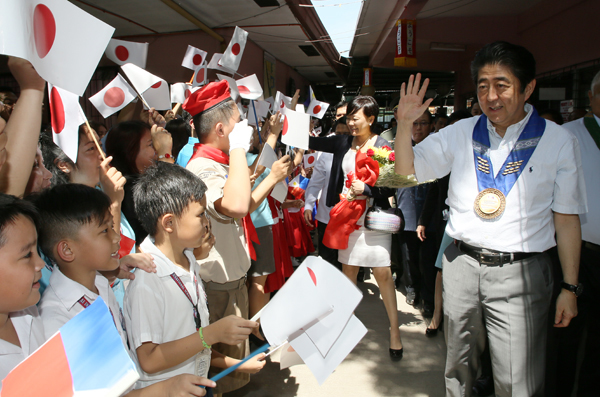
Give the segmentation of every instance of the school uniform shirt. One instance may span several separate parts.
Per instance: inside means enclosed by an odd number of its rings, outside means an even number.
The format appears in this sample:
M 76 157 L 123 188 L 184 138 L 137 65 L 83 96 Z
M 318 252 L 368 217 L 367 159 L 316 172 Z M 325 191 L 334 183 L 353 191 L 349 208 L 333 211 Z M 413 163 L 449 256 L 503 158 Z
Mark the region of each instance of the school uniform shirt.
M 446 231 L 449 236 L 474 246 L 505 252 L 542 252 L 556 245 L 554 235 L 553 211 L 565 214 L 584 214 L 587 210 L 587 201 L 579 145 L 576 138 L 570 132 L 550 121 L 546 121 L 546 128 L 535 150 L 515 184 L 507 195 L 505 212 L 494 220 L 485 220 L 477 216 L 474 210 L 474 203 L 479 191 L 474 162 L 472 137 L 474 128 L 479 117 L 472 117 L 457 122 L 428 137 L 414 147 L 414 165 L 417 179 L 421 181 L 445 177 L 451 170 L 448 197 L 450 216 Z M 510 126 L 502 138 L 488 119 L 487 126 L 490 139 L 490 158 L 495 174 L 499 171 L 529 120 L 533 110 L 532 105 L 526 104 L 524 108 L 527 114 L 523 120 Z
M 10 313 L 9 316 L 12 322 L 18 337 L 21 347 L 12 344 L 4 340 L 0 340 L 0 380 L 3 380 L 9 373 L 13 369 L 46 341 L 42 320 L 35 305 L 21 311 Z M 0 382 L 0 391 L 3 385 Z
M 152 374 L 145 373 L 139 365 L 135 350 L 146 342 L 161 344 L 181 339 L 197 332 L 194 317 L 192 304 L 171 275 L 177 275 L 187 290 L 194 303 L 197 304 L 202 326 L 209 325 L 209 315 L 202 283 L 198 276 L 199 267 L 191 250 L 184 250 L 190 265 L 190 272 L 186 271 L 172 262 L 154 245 L 154 242 L 149 235 L 142 243 L 140 247 L 144 253 L 151 254 L 156 265 L 156 273 L 148 273 L 139 270 L 135 270 L 135 279 L 131 281 L 125 294 L 124 305 L 124 314 L 131 349 L 141 378 L 136 384 L 136 388 L 145 387 L 181 374 L 194 374 L 207 377 L 210 361 L 210 349 L 205 349 L 187 360 L 171 368 Z
M 177 157 L 176 163 L 181 166 L 185 168 L 189 161 L 193 155 L 194 149 L 194 144 L 199 143 L 199 139 L 195 137 L 189 137 L 188 142 L 180 151 Z
M 256 210 L 251 213 L 251 218 L 254 225 L 256 229 L 263 227 L 272 226 L 274 223 L 270 207 L 269 206 L 267 198 L 265 198 L 259 205 Z M 267 167 L 262 174 L 256 179 L 254 185 L 251 187 L 253 192 L 265 178 L 270 174 L 270 170 Z M 258 154 L 246 153 L 246 157 L 248 166 L 252 165 L 258 156 Z
M 223 188 L 228 177 L 229 166 L 207 158 L 200 157 L 190 161 L 186 168 L 199 177 L 207 186 L 207 209 L 211 218 L 212 233 L 215 237 L 215 244 L 206 259 L 198 261 L 200 265 L 200 276 L 206 282 L 214 282 L 222 284 L 244 278 L 250 266 L 250 257 L 244 233 L 242 219 L 235 219 L 219 213 L 214 207 L 214 203 L 223 197 Z
M 51 276 L 49 284 L 44 293 L 41 299 L 39 307 L 41 317 L 44 323 L 45 334 L 47 339 L 53 336 L 61 327 L 101 296 L 108 307 L 113 318 L 116 328 L 119 333 L 124 347 L 127 349 L 127 338 L 123 316 L 120 307 L 107 279 L 98 272 L 96 274 L 95 285 L 99 292 L 99 295 L 91 291 L 84 286 L 64 275 L 60 270 L 58 266 L 55 266 Z

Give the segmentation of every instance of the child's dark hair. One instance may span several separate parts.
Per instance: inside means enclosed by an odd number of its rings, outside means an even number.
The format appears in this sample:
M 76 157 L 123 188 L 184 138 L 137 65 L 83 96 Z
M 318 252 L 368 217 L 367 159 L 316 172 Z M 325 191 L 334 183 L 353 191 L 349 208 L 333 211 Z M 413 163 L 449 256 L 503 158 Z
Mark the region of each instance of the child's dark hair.
M 134 200 L 136 216 L 148 234 L 154 237 L 157 232 L 157 222 L 161 216 L 167 213 L 171 213 L 176 217 L 180 217 L 191 202 L 198 202 L 203 198 L 207 188 L 203 181 L 191 172 L 177 165 L 164 162 L 159 162 L 150 167 L 140 176 L 133 189 Z
M 29 202 L 8 194 L 0 193 L 0 248 L 2 248 L 6 242 L 5 234 L 4 234 L 9 225 L 14 225 L 17 217 L 21 215 L 25 216 L 31 220 L 37 228 L 38 224 L 38 213 L 33 204 Z
M 110 208 L 111 202 L 108 196 L 100 190 L 80 184 L 66 184 L 53 187 L 42 192 L 33 199 L 38 209 L 40 217 L 40 222 L 38 230 L 39 236 L 39 244 L 45 254 L 55 260 L 53 253 L 54 246 L 62 239 L 75 237 L 82 226 L 95 222 L 100 226 L 110 215 Z

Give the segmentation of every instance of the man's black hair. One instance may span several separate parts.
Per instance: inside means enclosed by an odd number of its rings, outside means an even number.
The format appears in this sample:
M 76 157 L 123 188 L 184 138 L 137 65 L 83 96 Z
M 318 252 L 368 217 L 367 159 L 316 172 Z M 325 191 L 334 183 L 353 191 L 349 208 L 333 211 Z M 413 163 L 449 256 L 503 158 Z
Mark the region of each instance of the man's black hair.
M 0 193 L 0 249 L 6 244 L 5 230 L 11 225 L 14 225 L 17 217 L 21 215 L 25 216 L 31 220 L 37 228 L 39 223 L 38 213 L 34 205 L 29 202 L 8 194 Z
M 465 109 L 461 109 L 461 110 L 454 111 L 448 118 L 448 125 L 460 120 L 472 117 L 471 113 Z
M 344 107 L 348 105 L 348 103 L 344 101 L 340 101 L 335 107 L 335 110 L 340 109 L 338 108 Z
M 474 59 L 471 64 L 471 74 L 476 87 L 478 84 L 479 72 L 485 65 L 502 65 L 508 67 L 520 82 L 520 90 L 522 94 L 526 86 L 535 78 L 536 70 L 536 62 L 532 54 L 524 47 L 506 42 L 502 41 L 498 41 L 486 45 L 477 52 Z
M 66 238 L 75 238 L 82 226 L 94 223 L 100 225 L 110 217 L 110 208 L 111 202 L 108 196 L 100 190 L 85 185 L 69 183 L 52 187 L 41 192 L 33 200 L 40 214 L 39 237 L 39 244 L 45 254 L 55 260 L 53 253 L 55 245 L 60 241 Z
M 160 162 L 148 168 L 140 177 L 133 189 L 134 200 L 136 216 L 145 230 L 153 238 L 157 232 L 157 225 L 159 218 L 165 214 L 170 213 L 179 218 L 191 202 L 200 202 L 204 196 L 207 188 L 203 181 L 190 171 L 175 164 L 169 164 L 165 162 Z
M 166 124 L 165 129 L 171 134 L 172 138 L 172 156 L 176 159 L 180 151 L 188 142 L 191 135 L 192 130 L 191 126 L 182 119 L 180 118 L 171 120 Z

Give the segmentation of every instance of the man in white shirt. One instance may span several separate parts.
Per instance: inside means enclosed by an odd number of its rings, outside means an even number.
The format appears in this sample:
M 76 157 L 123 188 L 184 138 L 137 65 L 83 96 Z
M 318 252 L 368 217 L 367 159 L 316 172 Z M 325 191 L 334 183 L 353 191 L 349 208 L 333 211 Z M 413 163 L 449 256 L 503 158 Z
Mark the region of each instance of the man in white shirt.
M 584 329 L 587 323 L 588 331 L 583 351 L 584 355 L 578 379 L 578 395 L 597 395 L 597 380 L 600 375 L 600 362 L 597 357 L 600 352 L 600 345 L 596 332 L 600 326 L 600 207 L 591 204 L 587 213 L 581 217 L 582 246 L 579 273 L 579 280 L 584 287 L 582 294 L 577 301 L 578 314 L 569 327 L 551 331 L 558 345 L 549 351 L 557 353 L 556 365 L 551 372 L 547 372 L 547 391 L 550 384 L 556 396 L 571 395 L 575 384 L 579 348 Z M 573 133 L 579 142 L 588 202 L 593 203 L 600 195 L 600 178 L 598 174 L 600 167 L 600 71 L 593 78 L 588 94 L 592 111 L 584 117 L 562 125 Z
M 448 200 L 451 215 L 445 232 L 456 241 L 445 250 L 443 265 L 444 313 L 448 348 L 445 374 L 447 396 L 470 395 L 472 384 L 477 372 L 480 343 L 486 331 L 491 351 L 496 396 L 543 395 L 547 319 L 553 283 L 549 256 L 543 252 L 556 245 L 561 259 L 565 286 L 558 298 L 554 322 L 556 327 L 566 327 L 577 312 L 577 298 L 573 290 L 578 290 L 578 271 L 581 240 L 579 215 L 588 211 L 578 143 L 572 134 L 553 123 L 546 123 L 527 102 L 535 87 L 535 59 L 525 48 L 504 42 L 496 42 L 485 46 L 477 53 L 471 67 L 483 115 L 460 121 L 429 137 L 413 149 L 411 143 L 411 126 L 433 100 L 423 101 L 429 80 L 420 87 L 420 74 L 402 86 L 398 115 L 398 131 L 395 142 L 396 172 L 403 175 L 416 174 L 418 181 L 443 177 L 451 171 Z

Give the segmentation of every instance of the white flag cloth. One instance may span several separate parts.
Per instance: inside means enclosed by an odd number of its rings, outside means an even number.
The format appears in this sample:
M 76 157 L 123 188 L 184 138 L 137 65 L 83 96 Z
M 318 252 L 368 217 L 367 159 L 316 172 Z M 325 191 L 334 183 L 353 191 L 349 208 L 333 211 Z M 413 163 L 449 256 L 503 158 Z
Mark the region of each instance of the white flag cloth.
M 308 150 L 309 139 L 310 119 L 310 115 L 290 110 L 292 109 L 285 108 L 283 112 L 284 118 L 283 127 L 281 135 L 281 139 L 282 143 L 301 149 Z
M 144 69 L 146 67 L 146 63 L 149 43 L 142 43 L 111 39 L 105 51 L 107 58 L 119 65 L 122 65 L 126 63 L 132 63 Z
M 23 0 L 13 1 L 3 0 L 0 15 L 0 53 L 29 60 L 43 79 L 66 90 L 82 96 L 99 62 L 114 31 L 113 28 L 67 1 L 61 0 Z
M 220 65 L 219 62 L 223 54 L 218 53 L 214 53 L 208 65 L 208 68 L 218 70 L 232 75 L 235 74 L 235 71 L 227 68 Z
M 177 83 L 171 85 L 171 103 L 179 103 L 183 104 L 187 98 L 191 95 L 192 91 L 191 89 L 192 87 L 185 83 Z
M 236 101 L 239 96 L 239 92 L 237 88 L 237 84 L 235 80 L 232 78 L 221 74 L 217 74 L 218 79 L 220 80 L 224 80 L 228 81 L 229 85 L 231 98 L 235 101 Z
M 329 106 L 329 104 L 324 102 L 321 102 L 315 99 L 313 99 L 310 103 L 307 112 L 310 116 L 320 119 L 324 116 Z
M 85 123 L 85 118 L 79 102 L 79 96 L 48 83 L 48 90 L 51 119 L 51 124 L 53 135 L 53 140 L 74 163 L 77 161 L 79 137 L 78 129 L 81 124 Z
M 281 111 L 285 108 L 291 108 L 292 98 L 284 95 L 284 94 L 278 91 L 277 91 L 274 103 L 275 109 L 274 107 L 274 111 L 280 110 Z
M 207 54 L 207 52 L 194 47 L 189 44 L 186 53 L 182 62 L 182 66 L 195 71 L 195 70 L 205 62 Z
M 196 87 L 205 85 L 207 80 L 207 67 L 208 66 L 204 65 L 199 67 L 195 70 L 194 78 L 192 84 L 193 87 Z
M 309 154 L 305 154 L 303 158 L 305 168 L 314 167 L 316 163 L 317 157 L 316 153 L 313 153 Z
M 218 62 L 220 66 L 224 67 L 231 70 L 236 71 L 238 70 L 240 63 L 245 47 L 247 39 L 248 33 L 242 29 L 236 26 L 234 33 L 230 42 L 226 50 L 221 58 Z
M 132 84 L 135 90 L 140 94 L 147 90 L 153 85 L 157 83 L 162 80 L 160 77 L 156 76 L 137 66 L 129 63 L 128 64 L 122 65 L 121 68 L 128 78 Z
M 149 106 L 154 108 L 157 110 L 167 110 L 171 109 L 171 102 L 169 90 L 169 84 L 164 80 L 160 79 L 160 81 L 156 83 L 149 88 L 143 93 L 141 95 Z
M 148 104 L 151 107 L 153 107 L 157 110 L 166 110 L 171 109 L 171 104 L 169 90 L 169 86 L 166 81 L 158 77 L 135 65 L 128 63 L 129 64 L 122 65 L 121 68 L 127 76 L 135 89 Z
M 267 98 L 266 97 L 265 101 L 268 102 L 269 106 L 269 110 L 273 109 L 274 103 L 274 98 L 272 96 Z
M 305 108 L 303 104 L 297 104 L 296 107 L 295 111 L 301 113 L 306 113 L 305 110 Z
M 100 91 L 88 99 L 101 114 L 105 118 L 107 118 L 124 107 L 136 98 L 137 93 L 135 91 L 119 73 L 113 80 Z
M 241 97 L 245 99 L 254 100 L 261 98 L 263 93 L 263 90 L 257 77 L 256 74 L 254 74 L 238 80 L 236 80 L 237 88 Z
M 259 121 L 264 119 L 268 115 L 269 107 L 269 103 L 265 101 L 260 100 L 258 101 L 252 101 L 248 107 L 247 116 L 248 124 L 257 126 Z M 255 110 L 256 112 L 256 118 L 255 115 Z M 258 120 L 255 119 L 258 118 Z

